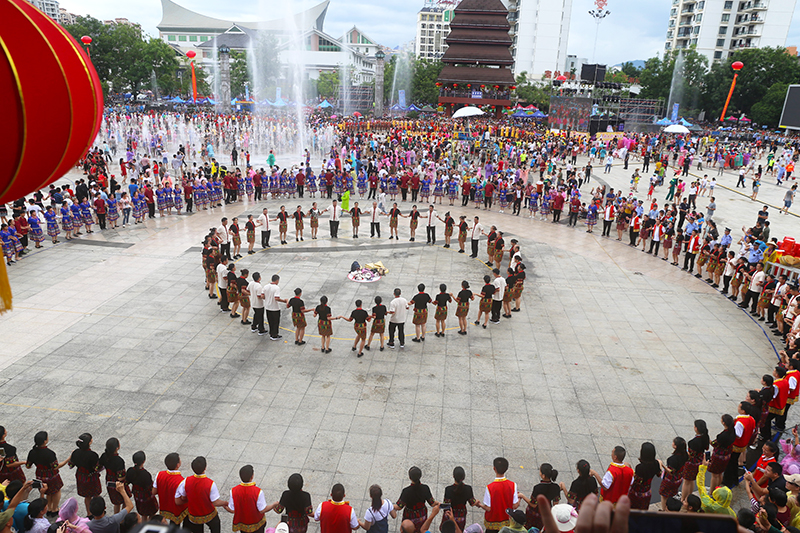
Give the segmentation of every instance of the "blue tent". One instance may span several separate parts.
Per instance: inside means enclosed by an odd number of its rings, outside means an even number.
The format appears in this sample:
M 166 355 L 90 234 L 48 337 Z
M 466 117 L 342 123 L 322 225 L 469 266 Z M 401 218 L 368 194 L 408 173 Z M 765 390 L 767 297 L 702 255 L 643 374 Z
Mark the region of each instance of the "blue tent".
M 329 102 L 326 100 L 323 101 L 315 107 L 317 107 L 322 109 L 334 107 L 333 106 L 330 102 Z
M 169 101 L 176 103 L 183 103 L 187 102 L 185 101 L 178 96 L 177 96 L 173 98 Z
M 667 126 L 672 124 L 672 122 L 668 119 L 670 118 L 664 118 L 656 122 L 657 125 Z
M 529 115 L 533 118 L 545 118 L 548 116 L 545 114 L 538 109 L 531 115 Z
M 683 118 L 680 118 L 679 123 L 680 124 L 686 127 L 691 127 L 694 126 Z
M 389 109 L 393 110 L 398 111 L 406 111 L 408 108 L 403 107 L 398 104 L 400 103 L 394 105 Z
M 409 111 L 421 111 L 421 109 L 413 104 L 411 104 L 408 108 Z
M 279 98 L 274 102 L 269 102 L 268 100 L 269 105 L 273 106 L 274 107 L 285 107 L 288 103 L 281 98 Z
M 515 118 L 529 118 L 533 115 L 528 115 L 525 111 L 520 109 L 520 110 L 515 111 L 511 116 Z

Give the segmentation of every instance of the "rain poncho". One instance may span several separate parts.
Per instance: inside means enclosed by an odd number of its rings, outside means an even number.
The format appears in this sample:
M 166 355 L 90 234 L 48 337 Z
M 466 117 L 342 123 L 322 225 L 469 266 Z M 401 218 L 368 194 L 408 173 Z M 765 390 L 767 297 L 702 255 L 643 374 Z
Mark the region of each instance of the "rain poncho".
M 702 504 L 702 511 L 706 513 L 721 514 L 726 514 L 735 518 L 737 513 L 731 509 L 732 493 L 728 487 L 722 486 L 715 489 L 711 495 L 709 495 L 705 486 L 705 477 L 707 465 L 700 465 L 696 480 Z

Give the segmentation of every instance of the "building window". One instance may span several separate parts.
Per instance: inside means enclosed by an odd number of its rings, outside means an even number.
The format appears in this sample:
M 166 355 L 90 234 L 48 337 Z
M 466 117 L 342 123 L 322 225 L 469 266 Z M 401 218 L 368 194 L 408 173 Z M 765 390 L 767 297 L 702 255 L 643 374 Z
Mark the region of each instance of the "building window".
M 337 45 L 326 39 L 319 37 L 319 51 L 328 52 L 338 52 L 342 49 Z
M 672 31 L 668 31 L 667 36 L 668 39 L 672 39 L 674 35 L 674 32 Z
M 724 47 L 725 40 L 723 39 L 717 39 L 716 43 L 716 47 Z
M 721 35 L 725 35 L 727 32 L 727 26 L 720 26 L 718 34 Z
M 675 17 L 677 13 L 677 9 L 675 8 L 673 8 L 670 13 L 670 16 Z
M 178 38 L 178 40 L 183 42 L 188 40 L 186 35 L 180 35 Z
M 695 22 L 701 22 L 702 20 L 702 14 L 696 14 L 694 18 Z
M 730 18 L 730 14 L 722 14 L 721 21 L 724 22 L 729 22 Z
M 714 59 L 721 59 L 722 55 L 722 51 L 715 51 L 714 54 Z
M 209 40 L 209 37 L 207 36 L 200 36 L 200 40 L 201 42 L 205 42 Z
M 732 9 L 733 4 L 732 0 L 726 0 L 724 4 L 724 8 L 725 10 L 729 10 Z
M 174 35 L 168 35 L 167 37 L 168 41 L 176 41 L 176 36 Z
M 669 23 L 669 27 L 674 27 L 675 25 L 675 20 L 673 19 L 671 19 Z
M 693 32 L 696 36 L 697 35 L 700 33 L 700 26 L 696 26 L 697 27 L 694 27 Z
M 198 37 L 193 35 L 194 36 L 190 36 L 189 39 L 190 42 L 196 42 L 198 41 Z
M 671 48 L 671 44 L 672 43 L 668 42 L 666 43 L 665 44 L 665 49 L 669 50 Z
M 705 0 L 701 0 L 697 5 L 697 10 L 702 10 L 704 7 Z
M 696 45 L 698 40 L 699 39 L 694 38 L 692 40 L 691 38 L 690 44 L 692 45 Z

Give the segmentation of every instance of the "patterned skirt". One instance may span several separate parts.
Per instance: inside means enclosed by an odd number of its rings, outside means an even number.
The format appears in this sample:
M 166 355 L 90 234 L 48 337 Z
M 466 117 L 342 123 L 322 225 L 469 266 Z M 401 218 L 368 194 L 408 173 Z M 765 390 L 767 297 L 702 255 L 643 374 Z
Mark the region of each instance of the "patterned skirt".
M 119 214 L 117 209 L 115 208 L 113 209 L 109 208 L 107 216 L 108 220 L 113 222 L 119 219 Z
M 708 472 L 715 474 L 722 474 L 725 470 L 730 459 L 732 451 L 732 446 L 723 447 L 715 446 L 708 466 Z
M 40 243 L 44 241 L 44 236 L 41 227 L 36 227 L 38 228 L 31 228 L 30 233 L 31 240 L 32 240 L 36 243 Z
M 319 335 L 324 336 L 328 336 L 332 335 L 332 326 L 330 320 L 318 320 L 318 329 Z
M 543 527 L 542 517 L 537 506 L 528 505 L 525 512 L 526 520 L 525 527 L 529 529 L 533 527 L 540 529 Z
M 664 473 L 659 490 L 659 495 L 669 498 L 674 497 L 677 493 L 682 483 L 682 481 L 686 476 L 684 467 L 684 472 L 679 471 L 677 472 L 669 472 L 665 470 Z M 686 465 L 688 465 L 687 461 Z
M 494 260 L 498 265 L 499 266 L 503 259 L 504 252 L 501 248 L 501 250 L 496 250 L 494 256 Z
M 303 328 L 307 326 L 305 315 L 303 312 L 293 312 L 291 316 L 292 316 L 292 321 L 295 328 Z
M 389 224 L 390 228 L 397 228 L 398 224 L 398 218 L 393 216 L 394 217 L 390 217 L 390 221 Z
M 492 299 L 490 298 L 481 298 L 479 305 L 479 311 L 482 312 L 490 312 L 492 307 Z
M 73 228 L 72 218 L 62 217 L 61 228 L 62 226 L 63 231 L 68 232 L 72 230 Z
M 707 262 L 708 258 L 707 254 L 701 254 L 699 258 L 697 258 L 697 264 L 698 266 L 702 266 Z
M 234 246 L 240 246 L 241 244 L 241 238 L 239 234 L 237 233 L 238 234 L 234 234 L 232 238 L 232 242 Z
M 91 214 L 92 213 L 82 213 L 82 218 L 83 224 L 84 224 L 88 226 L 92 225 L 94 222 L 93 218 Z
M 302 219 L 296 219 L 295 222 L 295 229 L 297 230 L 301 230 L 305 227 L 304 226 Z
M 492 259 L 495 255 L 495 248 L 494 241 L 493 241 L 487 244 L 487 255 Z
M 512 300 L 513 295 L 512 290 L 507 287 L 506 287 L 504 291 L 503 298 L 503 302 L 506 303 L 510 303 Z
M 523 291 L 524 287 L 523 283 L 517 283 L 512 290 L 512 298 L 516 300 L 517 299 L 519 299 Z
M 770 297 L 769 295 L 764 295 L 762 294 L 758 299 L 758 307 L 763 308 L 764 308 L 768 307 L 769 303 Z
M 373 320 L 371 329 L 371 333 L 377 333 L 382 334 L 385 330 L 385 319 L 379 319 L 377 318 Z
M 256 242 L 255 241 L 255 231 L 253 230 L 248 230 L 247 229 L 246 236 L 248 243 Z
M 158 502 L 151 492 L 151 487 L 141 487 L 137 485 L 133 485 L 132 491 L 136 505 L 137 512 L 143 516 L 153 516 L 159 512 Z
M 422 325 L 426 324 L 428 317 L 428 312 L 427 308 L 423 309 L 415 309 L 414 312 L 412 322 L 416 325 Z
M 467 236 L 467 232 L 465 231 L 459 231 L 458 238 L 459 241 L 465 241 Z
M 91 471 L 83 467 L 78 467 L 76 474 L 77 491 L 79 496 L 86 498 L 100 496 L 102 492 L 100 480 L 100 473 L 96 471 Z
M 695 481 L 698 473 L 699 467 L 703 459 L 703 452 L 696 452 L 690 449 L 689 452 L 689 457 L 683 468 L 683 479 L 690 481 Z
M 413 218 L 410 222 L 410 228 L 411 230 L 415 230 L 418 226 L 418 220 L 413 220 Z
M 54 237 L 58 236 L 60 232 L 58 226 L 59 225 L 55 222 L 48 222 L 47 225 L 47 232 L 49 236 Z
M 24 472 L 21 466 L 16 467 L 10 469 L 6 467 L 4 462 L 2 469 L 0 467 L 0 482 L 18 480 L 24 483 L 26 479 Z
M 469 301 L 464 301 L 466 302 L 462 302 L 458 303 L 456 310 L 456 317 L 465 317 L 468 315 L 469 309 Z
M 45 495 L 54 494 L 61 490 L 63 486 L 63 481 L 57 468 L 45 468 L 37 466 L 36 471 L 36 478 L 42 481 L 43 483 L 48 485 L 47 491 L 44 493 Z
M 460 531 L 464 531 L 466 526 L 467 510 L 466 505 L 461 506 L 452 506 L 451 510 L 455 521 L 458 526 Z M 441 524 L 440 526 L 440 532 L 441 530 Z
M 367 324 L 364 322 L 361 323 L 357 322 L 354 325 L 354 329 L 357 335 L 357 336 L 361 338 L 366 337 Z
M 453 226 L 446 226 L 444 234 L 447 237 L 449 237 L 453 235 Z
M 434 319 L 438 321 L 442 321 L 446 319 L 447 318 L 448 310 L 447 306 L 438 306 L 437 304 L 436 310 L 434 314 Z
M 250 307 L 250 301 L 249 296 L 240 296 L 239 301 L 242 308 L 246 308 L 249 309 Z M 247 317 L 242 317 L 245 318 Z
M 239 300 L 239 294 L 235 285 L 230 282 L 226 290 L 228 300 L 229 304 L 233 304 Z
M 631 508 L 646 511 L 649 507 L 652 494 L 652 478 L 648 479 L 641 478 L 638 476 L 634 476 L 634 480 L 629 490 L 628 495 L 631 501 Z
M 206 268 L 206 278 L 207 282 L 211 284 L 216 283 L 216 273 L 214 269 L 215 268 Z
M 403 520 L 410 520 L 414 523 L 415 533 L 420 533 L 420 528 L 427 519 L 427 508 L 424 502 L 418 504 L 413 508 L 409 507 L 405 507 L 403 511 Z
M 282 233 L 286 232 L 288 228 L 288 223 L 284 221 L 281 221 L 279 224 L 279 232 Z

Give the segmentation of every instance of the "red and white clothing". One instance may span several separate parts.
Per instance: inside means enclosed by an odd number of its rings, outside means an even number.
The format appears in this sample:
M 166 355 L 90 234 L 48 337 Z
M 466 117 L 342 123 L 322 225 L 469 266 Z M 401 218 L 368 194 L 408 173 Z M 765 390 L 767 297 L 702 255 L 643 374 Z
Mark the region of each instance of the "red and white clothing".
M 359 527 L 359 523 L 354 510 L 347 502 L 336 502 L 329 500 L 320 504 L 316 509 L 314 515 L 314 520 L 320 523 L 320 529 L 321 533 L 349 533 Z
M 259 529 L 266 523 L 264 513 L 267 507 L 267 503 L 262 490 L 253 483 L 241 483 L 230 490 L 230 495 L 228 503 L 228 508 L 234 512 L 232 527 L 233 531 L 240 531 L 250 533 Z
M 193 475 L 181 482 L 175 493 L 175 499 L 186 497 L 188 508 L 188 517 L 191 522 L 197 524 L 204 524 L 214 519 L 217 515 L 217 510 L 212 502 L 220 499 L 220 494 L 215 482 L 203 475 Z
M 429 210 L 427 214 L 426 215 L 426 226 L 431 227 L 436 225 L 437 216 L 438 216 L 437 212 L 434 210 Z
M 604 210 L 604 221 L 610 221 L 614 220 L 615 213 L 615 209 L 613 205 L 607 205 Z
M 611 463 L 601 481 L 601 493 L 603 501 L 608 501 L 614 504 L 618 501 L 621 496 L 628 494 L 631 485 L 633 481 L 634 473 L 632 468 L 623 464 Z
M 800 375 L 800 371 L 792 369 L 787 372 L 785 378 L 788 382 L 789 387 L 789 391 L 787 399 L 787 404 L 790 405 L 796 403 L 800 394 L 800 387 L 798 387 Z
M 735 420 L 734 430 L 736 435 L 736 439 L 733 444 L 733 452 L 741 453 L 748 446 L 755 431 L 756 425 L 755 420 L 749 415 L 738 415 Z
M 788 399 L 790 388 L 788 378 L 784 377 L 774 381 L 774 395 L 772 400 L 769 405 L 769 412 L 774 414 L 783 415 Z
M 157 491 L 158 495 L 160 514 L 175 524 L 180 525 L 188 513 L 188 508 L 186 504 L 178 505 L 175 503 L 177 487 L 184 482 L 184 478 L 179 471 L 174 471 L 166 470 L 158 473 L 153 484 Z
M 487 486 L 482 501 L 487 506 L 491 508 L 490 511 L 485 512 L 484 524 L 486 529 L 497 530 L 508 524 L 509 519 L 506 510 L 512 507 L 519 502 L 517 484 L 505 478 L 497 478 Z
M 698 254 L 700 250 L 700 239 L 699 235 L 693 235 L 690 239 L 687 248 L 687 253 Z

